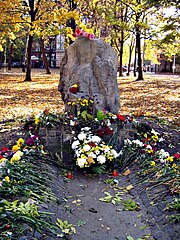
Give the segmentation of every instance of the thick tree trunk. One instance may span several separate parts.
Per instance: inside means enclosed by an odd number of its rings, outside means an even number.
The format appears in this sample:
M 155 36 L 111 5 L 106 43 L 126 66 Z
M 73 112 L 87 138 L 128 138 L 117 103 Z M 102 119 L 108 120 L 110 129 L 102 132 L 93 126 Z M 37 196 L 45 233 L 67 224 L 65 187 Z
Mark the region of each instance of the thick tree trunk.
M 141 36 L 139 27 L 136 27 L 136 48 L 138 60 L 137 64 L 138 66 L 138 76 L 137 81 L 141 80 L 145 80 L 143 78 L 142 63 L 141 48 Z M 136 24 L 138 24 L 140 19 L 141 14 L 138 10 L 136 17 Z M 141 4 L 141 0 L 137 0 L 137 3 L 140 4 Z
M 46 72 L 47 74 L 51 74 L 51 71 L 50 71 L 48 62 L 47 57 L 45 53 L 44 42 L 44 41 L 41 37 L 40 42 L 40 43 L 43 59 L 43 61 L 45 65 Z
M 138 28 L 136 35 L 136 44 L 137 48 L 138 64 L 138 76 L 137 81 L 140 80 L 144 80 L 143 78 L 142 63 L 141 48 L 141 42 L 139 29 Z
M 32 48 L 33 40 L 33 36 L 31 35 L 29 35 L 28 43 L 27 54 L 27 64 L 26 77 L 24 81 L 32 81 L 31 76 L 31 56 Z

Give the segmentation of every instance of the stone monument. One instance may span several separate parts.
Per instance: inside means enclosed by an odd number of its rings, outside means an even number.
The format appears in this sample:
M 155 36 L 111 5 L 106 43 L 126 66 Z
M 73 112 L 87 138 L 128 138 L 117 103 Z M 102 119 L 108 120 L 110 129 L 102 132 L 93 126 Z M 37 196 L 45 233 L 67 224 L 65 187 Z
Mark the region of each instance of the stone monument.
M 61 63 L 60 70 L 60 79 L 58 89 L 61 93 L 65 106 L 65 111 L 69 110 L 68 109 L 68 101 L 75 101 L 79 98 L 83 97 L 90 98 L 94 100 L 94 106 L 95 110 L 101 109 L 99 110 L 105 109 L 110 112 L 117 114 L 119 110 L 120 106 L 120 98 L 118 89 L 117 78 L 117 65 L 118 61 L 116 52 L 109 44 L 105 42 L 101 39 L 95 39 L 91 40 L 87 38 L 83 37 L 78 37 L 74 43 L 70 45 L 66 51 Z M 74 94 L 69 91 L 70 87 L 75 84 L 79 85 L 78 86 L 78 92 Z

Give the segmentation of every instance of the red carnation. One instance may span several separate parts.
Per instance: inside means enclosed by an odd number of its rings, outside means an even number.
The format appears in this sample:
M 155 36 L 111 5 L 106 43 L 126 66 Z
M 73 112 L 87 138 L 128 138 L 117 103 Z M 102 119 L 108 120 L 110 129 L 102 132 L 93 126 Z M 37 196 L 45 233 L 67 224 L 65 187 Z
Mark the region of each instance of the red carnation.
M 94 147 L 97 145 L 93 142 L 91 142 L 90 141 L 89 146 Z
M 125 121 L 125 116 L 120 114 L 117 114 L 117 118 L 121 121 Z
M 114 177 L 118 176 L 118 173 L 115 169 L 112 173 L 112 174 Z
M 177 160 L 180 156 L 180 154 L 179 153 L 175 153 L 174 156 Z
M 73 179 L 73 176 L 71 172 L 68 172 L 67 177 L 69 179 Z
M 5 147 L 3 147 L 2 146 L 1 151 L 5 152 L 9 151 L 9 148 Z

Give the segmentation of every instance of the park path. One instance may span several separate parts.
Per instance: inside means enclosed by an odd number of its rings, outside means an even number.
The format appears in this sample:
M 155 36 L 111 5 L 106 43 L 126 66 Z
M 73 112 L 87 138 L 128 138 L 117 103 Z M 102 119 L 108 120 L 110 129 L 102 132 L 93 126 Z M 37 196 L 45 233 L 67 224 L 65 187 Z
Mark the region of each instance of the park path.
M 135 240 L 141 239 L 158 240 L 177 240 L 179 235 L 178 226 L 173 224 L 169 223 L 166 216 L 163 212 L 164 204 L 161 204 L 160 208 L 152 205 L 151 200 L 147 195 L 146 191 L 142 191 L 145 186 L 140 184 L 135 186 L 135 181 L 133 174 L 134 169 L 130 175 L 126 176 L 120 174 L 120 176 L 113 178 L 112 176 L 108 175 L 89 176 L 77 171 L 73 171 L 73 180 L 68 179 L 62 174 L 61 170 L 53 167 L 54 175 L 53 189 L 56 195 L 60 200 L 60 204 L 51 203 L 48 210 L 56 214 L 52 217 L 55 222 L 57 217 L 75 225 L 77 233 L 71 235 L 69 239 L 76 240 L 128 240 L 126 239 Z M 121 193 L 122 200 L 131 199 L 138 204 L 138 209 L 133 211 L 126 210 L 122 203 L 113 205 L 112 203 L 103 202 L 98 199 L 105 197 L 104 192 L 109 192 L 113 197 L 116 192 Z M 103 182 L 108 179 L 114 179 L 114 184 L 112 185 Z M 131 190 L 127 191 L 124 191 L 128 185 Z M 131 183 L 134 188 L 131 189 Z

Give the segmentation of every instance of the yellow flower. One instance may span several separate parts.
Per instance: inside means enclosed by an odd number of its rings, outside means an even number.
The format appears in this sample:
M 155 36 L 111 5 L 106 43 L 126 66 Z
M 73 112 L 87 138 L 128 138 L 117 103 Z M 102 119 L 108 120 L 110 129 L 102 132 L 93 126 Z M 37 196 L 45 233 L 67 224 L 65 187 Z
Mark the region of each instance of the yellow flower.
M 156 135 L 154 135 L 151 137 L 154 142 L 157 142 L 158 140 L 158 136 Z
M 177 167 L 178 166 L 174 163 L 173 162 L 172 168 L 176 169 Z
M 19 151 L 17 151 L 10 160 L 10 164 L 14 164 L 15 161 L 19 161 L 20 160 L 22 155 L 23 155 L 23 152 Z
M 6 158 L 1 158 L 0 161 L 1 164 L 5 159 Z
M 146 151 L 150 154 L 154 152 L 152 151 L 154 150 L 150 149 Z
M 74 88 L 78 88 L 78 85 L 76 84 L 73 85 Z
M 68 105 L 71 105 L 71 102 L 68 102 Z
M 9 183 L 10 181 L 10 180 L 9 176 L 7 176 L 3 179 L 5 179 L 5 181 Z
M 20 148 L 24 143 L 25 141 L 21 138 L 19 138 L 18 142 L 17 140 L 17 144 Z
M 150 167 L 151 166 L 155 166 L 156 165 L 155 161 L 151 161 Z
M 75 105 L 75 102 L 72 102 L 72 106 Z
M 91 29 L 90 29 L 87 31 L 91 34 L 93 34 L 93 30 Z
M 35 117 L 35 125 L 38 125 L 41 121 L 39 117 Z
M 20 148 L 20 146 L 16 145 L 15 144 L 12 148 L 13 153 L 14 152 L 17 152 Z
M 86 25 L 82 25 L 82 27 L 81 28 L 85 31 L 87 31 Z
M 174 158 L 173 160 L 173 157 L 168 157 L 167 156 L 166 161 L 173 162 Z

